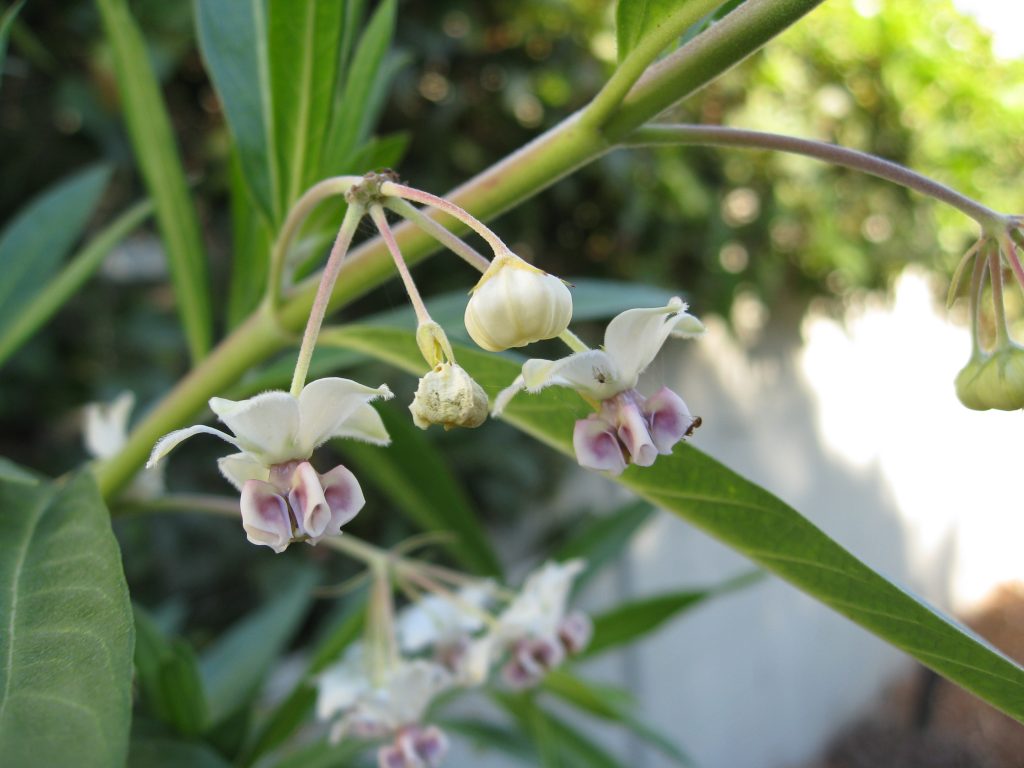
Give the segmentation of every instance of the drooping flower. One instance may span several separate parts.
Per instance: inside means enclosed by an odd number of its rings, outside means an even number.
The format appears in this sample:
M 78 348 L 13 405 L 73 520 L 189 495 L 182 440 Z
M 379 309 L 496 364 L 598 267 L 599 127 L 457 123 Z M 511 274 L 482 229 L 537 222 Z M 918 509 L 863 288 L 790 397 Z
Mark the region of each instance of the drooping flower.
M 619 474 L 631 462 L 641 466 L 650 466 L 659 454 L 669 454 L 676 443 L 690 435 L 699 424 L 679 395 L 665 387 L 646 399 L 635 389 L 641 373 L 648 367 L 669 337 L 691 338 L 704 333 L 704 327 L 698 319 L 686 312 L 687 304 L 674 297 L 665 307 L 626 310 L 607 325 L 603 349 L 578 352 L 559 360 L 531 359 L 524 364 L 521 375 L 496 398 L 494 412 L 499 413 L 517 393 L 523 390 L 537 392 L 549 386 L 566 386 L 576 390 L 597 407 L 597 412 L 576 422 L 573 439 L 577 459 L 582 466 Z
M 566 329 L 572 317 L 572 301 L 570 293 L 563 281 L 533 266 L 510 252 L 497 254 L 474 288 L 465 312 L 465 326 L 472 339 L 483 349 L 494 352 L 522 346 L 538 340 L 554 338 Z
M 326 536 L 340 535 L 340 527 L 353 518 L 365 500 L 356 478 L 341 464 L 323 475 L 316 472 L 309 461 L 315 449 L 331 438 L 347 437 L 385 446 L 390 440 L 378 413 L 369 403 L 375 399 L 392 397 L 388 387 L 370 388 L 347 379 L 327 378 L 309 383 L 297 397 L 282 391 L 270 391 L 242 401 L 212 398 L 208 405 L 234 435 L 201 424 L 164 435 L 155 445 L 147 466 L 154 466 L 183 440 L 201 433 L 216 435 L 240 450 L 218 460 L 222 475 L 240 491 L 242 520 L 249 540 L 281 552 L 294 540 L 315 544 Z

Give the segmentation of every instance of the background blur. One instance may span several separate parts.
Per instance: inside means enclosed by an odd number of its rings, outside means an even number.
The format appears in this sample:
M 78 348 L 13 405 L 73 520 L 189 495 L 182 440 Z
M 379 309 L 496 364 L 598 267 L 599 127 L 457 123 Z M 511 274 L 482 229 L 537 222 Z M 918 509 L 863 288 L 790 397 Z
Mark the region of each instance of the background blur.
M 520 254 L 567 278 L 597 276 L 649 283 L 683 293 L 712 328 L 709 337 L 656 363 L 650 381 L 674 383 L 705 422 L 695 444 L 779 495 L 864 559 L 945 607 L 968 614 L 1001 582 L 1024 576 L 1015 545 L 1021 540 L 1011 441 L 1021 427 L 1020 414 L 970 413 L 956 403 L 951 382 L 970 351 L 962 309 L 936 307 L 950 271 L 976 234 L 964 216 L 882 182 L 799 158 L 750 151 L 690 148 L 615 152 L 493 222 Z M 1024 210 L 1024 63 L 1007 35 L 997 36 L 945 0 L 830 0 L 810 17 L 676 111 L 676 119 L 780 131 L 854 146 L 909 165 L 1003 211 Z M 702 766 L 767 767 L 809 765 L 838 730 L 873 706 L 904 663 L 898 654 L 783 584 L 769 581 L 715 602 L 593 672 L 635 690 L 647 714 L 678 739 Z M 439 1 L 403 3 L 378 132 L 404 153 L 397 168 L 412 184 L 440 193 L 476 173 L 578 108 L 597 90 L 616 55 L 611 5 L 600 0 Z M 0 454 L 51 474 L 84 460 L 79 406 L 132 389 L 143 408 L 182 375 L 186 361 L 156 235 L 143 231 L 112 255 L 100 276 L 9 362 L 0 381 Z M 102 158 L 119 169 L 97 220 L 138 197 L 141 189 L 120 115 L 109 56 L 91 2 L 30 0 L 13 29 L 0 98 L 0 221 L 70 170 Z M 231 527 L 202 519 L 118 524 L 134 599 L 175 619 L 197 645 L 250 608 L 288 565 L 287 558 L 260 557 Z M 457 471 L 510 562 L 563 541 L 576 523 L 609 507 L 607 482 L 579 471 L 510 429 L 496 425 L 484 434 L 427 434 Z M 190 3 L 133 2 L 162 81 L 212 254 L 214 284 L 225 285 L 231 266 L 225 127 L 195 46 Z M 748 567 L 674 518 L 650 522 L 625 563 L 587 595 L 593 605 L 680 586 L 709 584 Z M 198 444 L 172 464 L 171 488 L 224 490 L 210 460 L 219 446 Z M 451 258 L 437 258 L 415 270 L 423 293 L 469 288 L 469 277 Z M 394 541 L 414 530 L 394 515 L 359 516 L 357 534 Z M 405 298 L 395 283 L 360 301 L 353 314 L 401 306 Z M 1020 30 L 1020 19 L 985 15 L 1009 4 L 991 0 L 978 17 L 998 30 Z M 658 759 L 625 740 L 614 745 L 637 766 L 660 766 Z M 407 380 L 390 408 L 401 411 L 414 383 Z

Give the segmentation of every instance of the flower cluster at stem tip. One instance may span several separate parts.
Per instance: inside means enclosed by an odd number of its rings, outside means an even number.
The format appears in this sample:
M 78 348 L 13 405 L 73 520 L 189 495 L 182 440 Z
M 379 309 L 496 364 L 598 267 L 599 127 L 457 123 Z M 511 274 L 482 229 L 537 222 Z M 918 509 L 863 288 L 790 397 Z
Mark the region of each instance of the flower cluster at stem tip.
M 371 401 L 392 397 L 387 385 L 372 388 L 347 379 L 326 378 L 304 383 L 342 260 L 363 214 L 369 214 L 392 256 L 417 316 L 417 345 L 429 369 L 420 380 L 409 410 L 417 427 L 474 428 L 485 422 L 490 406 L 487 393 L 457 361 L 444 329 L 430 317 L 388 223 L 384 206 L 408 217 L 483 272 L 466 306 L 465 323 L 469 335 L 482 348 L 492 353 L 559 336 L 577 352 L 561 360 L 529 359 L 512 385 L 498 394 L 492 413 L 499 414 L 520 389 L 535 392 L 552 385 L 573 387 L 595 411 L 575 424 L 573 442 L 577 459 L 583 467 L 619 474 L 630 464 L 648 467 L 701 425 L 678 394 L 665 386 L 647 398 L 637 388 L 639 378 L 670 336 L 692 338 L 705 330 L 678 297 L 661 307 L 625 310 L 608 324 L 602 349 L 588 349 L 567 329 L 572 316 L 572 298 L 566 283 L 518 258 L 490 229 L 451 202 L 400 184 L 389 171 L 353 180 L 346 193 L 349 206 L 324 271 L 299 350 L 291 391 L 269 391 L 239 402 L 213 397 L 208 404 L 232 434 L 203 425 L 177 430 L 158 440 L 146 466 L 153 467 L 182 441 L 201 432 L 218 436 L 239 450 L 217 462 L 223 475 L 239 492 L 243 527 L 250 541 L 282 552 L 294 541 L 314 544 L 334 535 L 359 512 L 365 501 L 357 478 L 342 464 L 320 474 L 311 462 L 314 450 L 330 439 L 346 437 L 387 446 L 389 435 Z M 491 262 L 406 201 L 429 204 L 465 223 L 484 238 L 494 251 Z M 546 652 L 536 648 L 520 657 L 523 670 Z M 282 231 L 293 232 L 299 227 L 294 222 Z

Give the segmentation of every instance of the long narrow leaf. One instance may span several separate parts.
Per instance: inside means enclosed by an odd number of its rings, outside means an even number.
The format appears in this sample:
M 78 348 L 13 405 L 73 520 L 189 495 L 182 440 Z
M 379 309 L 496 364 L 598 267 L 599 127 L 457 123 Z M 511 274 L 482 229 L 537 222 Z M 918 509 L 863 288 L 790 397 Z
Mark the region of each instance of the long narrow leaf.
M 25 308 L 43 287 L 79 237 L 97 204 L 109 178 L 110 170 L 107 166 L 93 166 L 64 180 L 34 199 L 17 214 L 0 235 L 0 329 L 6 335 Z
M 272 235 L 266 218 L 252 205 L 250 194 L 243 177 L 244 169 L 237 150 L 233 154 L 230 173 L 230 186 L 232 229 L 232 269 L 227 301 L 227 323 L 230 328 L 236 327 L 257 307 L 265 290 L 268 277 Z
M 645 502 L 633 502 L 607 515 L 598 517 L 574 531 L 572 538 L 556 552 L 556 559 L 563 561 L 579 558 L 586 562 L 585 570 L 574 580 L 573 588 L 577 593 L 607 565 L 618 557 L 631 542 L 633 536 L 655 511 L 651 505 Z
M 201 359 L 209 349 L 212 335 L 210 299 L 207 271 L 207 261 L 197 216 L 187 185 L 165 105 L 146 51 L 144 39 L 129 10 L 126 0 L 97 0 L 105 33 L 111 46 L 115 70 L 126 122 L 138 164 L 150 195 L 155 203 L 157 219 L 166 250 L 180 316 L 193 362 Z
M 279 204 L 281 183 L 278 174 L 269 60 L 266 0 L 195 0 L 195 19 L 199 46 L 213 85 L 222 104 L 242 174 L 253 199 L 269 223 L 279 223 L 282 213 Z
M 152 202 L 147 200 L 137 204 L 123 213 L 89 241 L 51 281 L 31 299 L 27 306 L 8 324 L 0 326 L 0 365 L 51 318 L 84 284 L 101 265 L 105 257 L 117 244 L 150 216 L 153 211 Z
M 0 17 L 0 85 L 2 85 L 2 77 L 6 55 L 7 45 L 11 27 L 26 0 L 18 0 L 4 11 Z
M 865 565 L 789 506 L 689 445 L 681 445 L 670 456 L 660 456 L 651 468 L 630 468 L 617 480 L 648 500 L 684 518 L 827 605 L 1018 720 L 1024 721 L 1024 669 L 960 624 Z M 570 456 L 574 421 L 587 415 L 587 408 L 573 392 L 554 388 L 535 395 L 518 397 L 506 411 L 505 420 Z M 331 332 L 331 343 L 355 349 L 418 373 L 423 363 L 411 332 L 384 328 L 352 327 Z M 521 368 L 511 360 L 460 347 L 456 352 L 461 365 L 492 395 L 512 381 Z

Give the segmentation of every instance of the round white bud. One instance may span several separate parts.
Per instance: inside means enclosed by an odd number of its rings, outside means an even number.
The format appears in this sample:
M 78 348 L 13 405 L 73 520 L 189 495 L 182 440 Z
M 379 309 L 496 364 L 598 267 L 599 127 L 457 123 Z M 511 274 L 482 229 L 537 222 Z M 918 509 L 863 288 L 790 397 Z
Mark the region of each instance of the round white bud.
M 445 362 L 438 365 L 421 378 L 412 403 L 409 407 L 415 424 L 423 430 L 434 424 L 443 425 L 446 430 L 455 427 L 475 428 L 483 423 L 487 416 L 489 405 L 487 395 L 477 382 L 459 365 Z
M 497 255 L 474 289 L 465 313 L 465 326 L 472 339 L 483 349 L 494 352 L 525 345 L 539 340 L 557 337 L 567 328 L 572 316 L 572 301 L 570 293 L 563 281 L 538 269 L 511 253 Z

